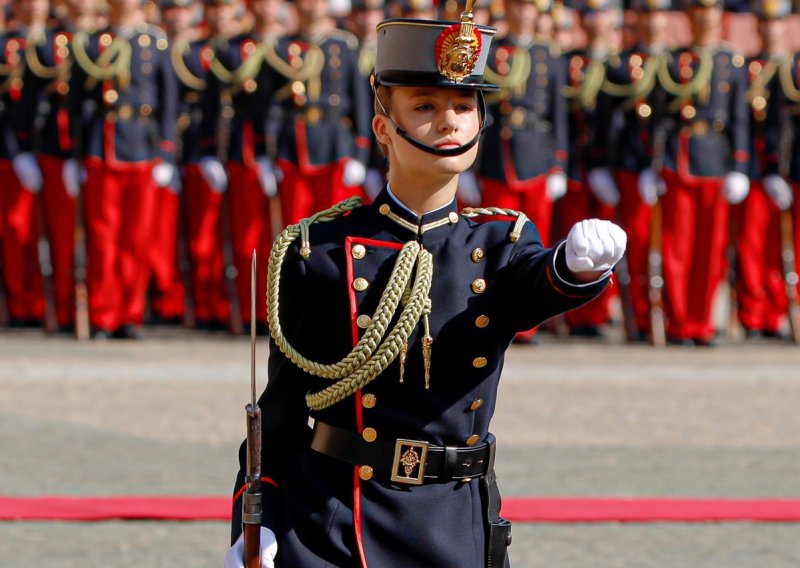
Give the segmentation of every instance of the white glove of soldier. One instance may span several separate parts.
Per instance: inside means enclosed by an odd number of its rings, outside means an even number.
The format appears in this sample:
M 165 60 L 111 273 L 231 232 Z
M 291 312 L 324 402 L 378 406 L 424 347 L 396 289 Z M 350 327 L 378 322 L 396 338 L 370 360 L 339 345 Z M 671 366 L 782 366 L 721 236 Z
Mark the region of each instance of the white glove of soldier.
M 604 167 L 591 169 L 587 175 L 587 181 L 590 189 L 600 202 L 611 207 L 615 207 L 620 202 L 620 194 L 617 186 L 609 169 Z
M 610 271 L 622 257 L 626 251 L 627 236 L 623 229 L 608 220 L 590 219 L 576 223 L 568 234 L 565 248 L 567 268 L 574 273 Z
M 161 188 L 167 188 L 173 185 L 174 181 L 177 176 L 177 170 L 175 166 L 167 162 L 160 162 L 154 166 L 152 172 L 152 177 L 157 186 Z
M 750 184 L 749 178 L 745 174 L 738 172 L 730 172 L 725 177 L 723 183 L 723 195 L 730 205 L 735 205 L 740 203 L 748 196 Z
M 362 185 L 364 183 L 366 176 L 366 168 L 362 163 L 354 159 L 349 159 L 345 165 L 343 176 L 343 184 L 347 187 L 354 187 Z
M 224 193 L 228 184 L 228 179 L 224 168 L 221 162 L 215 158 L 207 156 L 200 159 L 199 168 L 202 176 L 211 189 L 217 193 Z
M 367 171 L 364 183 L 364 188 L 368 197 L 373 201 L 382 190 L 386 183 L 383 174 L 379 171 L 373 168 L 367 169 Z
M 82 164 L 77 160 L 72 158 L 64 161 L 62 168 L 62 180 L 67 193 L 71 197 L 76 198 L 80 191 L 80 187 L 86 182 L 86 171 Z
M 655 171 L 650 168 L 645 168 L 639 175 L 637 185 L 639 196 L 644 203 L 650 206 L 655 205 L 658 200 L 659 196 L 663 195 L 665 188 L 665 184 L 658 177 Z
M 261 527 L 261 564 L 262 568 L 274 568 L 274 559 L 277 553 L 277 543 L 274 533 L 269 529 L 265 527 Z M 223 567 L 226 568 L 244 568 L 244 544 L 243 535 L 240 535 L 237 541 L 229 550 L 226 554 Z
M 264 193 L 267 197 L 274 197 L 278 191 L 278 178 L 277 176 L 271 160 L 266 157 L 259 157 L 256 161 L 258 172 L 258 179 Z
M 458 197 L 465 205 L 473 207 L 480 205 L 481 197 L 478 181 L 473 171 L 467 170 L 459 174 L 457 189 L 457 193 Z
M 555 202 L 566 194 L 567 190 L 567 178 L 565 174 L 561 172 L 556 172 L 548 176 L 546 180 L 546 192 L 547 196 L 551 201 Z
M 790 208 L 793 202 L 793 198 L 792 189 L 782 177 L 778 175 L 772 174 L 764 177 L 763 184 L 765 191 L 777 206 L 780 210 L 786 210 Z
M 43 183 L 43 179 L 40 167 L 34 155 L 29 152 L 23 152 L 16 155 L 12 160 L 12 167 L 21 185 L 26 189 L 33 193 L 37 193 L 41 190 Z

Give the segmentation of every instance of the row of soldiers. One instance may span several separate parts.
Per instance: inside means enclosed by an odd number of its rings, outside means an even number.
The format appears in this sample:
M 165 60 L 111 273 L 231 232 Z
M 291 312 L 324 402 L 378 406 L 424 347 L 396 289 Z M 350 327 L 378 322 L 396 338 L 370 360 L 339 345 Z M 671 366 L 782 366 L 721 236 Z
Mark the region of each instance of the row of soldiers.
M 331 19 L 329 0 L 274 0 L 249 0 L 249 29 L 243 31 L 238 0 L 203 0 L 203 35 L 197 34 L 199 0 L 160 0 L 161 28 L 148 22 L 142 0 L 108 0 L 107 22 L 99 28 L 93 1 L 68 0 L 69 18 L 48 27 L 49 0 L 12 0 L 13 24 L 0 39 L 0 152 L 0 224 L 2 273 L 11 326 L 41 325 L 50 297 L 58 329 L 71 332 L 81 319 L 84 280 L 88 291 L 86 309 L 93 337 L 138 338 L 150 295 L 150 313 L 165 322 L 184 318 L 188 289 L 194 325 L 211 330 L 267 323 L 265 303 L 250 314 L 249 268 L 253 249 L 261 256 L 258 287 L 264 290 L 269 250 L 275 231 L 352 194 L 369 199 L 383 187 L 386 165 L 372 139 L 370 75 L 374 61 L 375 27 L 390 8 L 398 16 L 434 19 L 438 9 L 426 0 L 407 0 L 387 8 L 381 0 L 354 0 L 346 22 Z M 587 0 L 573 7 L 587 38 L 585 49 L 564 51 L 552 40 L 572 25 L 562 5 L 540 0 L 504 0 L 503 37 L 493 43 L 485 75 L 502 90 L 487 97 L 488 117 L 480 155 L 472 173 L 460 176 L 459 199 L 466 205 L 482 204 L 522 210 L 534 221 L 546 242 L 561 238 L 574 221 L 593 216 L 617 219 L 630 235 L 627 272 L 620 275 L 629 339 L 642 340 L 651 335 L 652 301 L 663 290 L 667 337 L 676 344 L 713 344 L 712 300 L 728 265 L 736 268 L 737 313 L 749 336 L 777 336 L 785 325 L 788 303 L 779 243 L 780 211 L 790 211 L 800 171 L 790 158 L 800 152 L 791 137 L 800 95 L 796 58 L 784 48 L 782 26 L 791 9 L 786 1 L 767 0 L 756 7 L 765 51 L 749 61 L 721 41 L 721 0 L 688 0 L 693 45 L 672 51 L 666 15 L 674 7 L 661 0 L 641 0 L 635 7 L 638 42 L 620 51 L 620 7 L 610 0 Z M 575 335 L 598 335 L 609 318 L 610 294 L 566 316 L 566 324 Z M 481 2 L 475 16 L 491 23 L 493 5 Z M 39 225 L 48 241 L 48 262 L 40 262 Z M 737 251 L 735 264 L 725 258 L 730 235 Z M 42 264 L 50 266 L 47 289 L 42 285 Z M 653 252 L 661 253 L 662 266 L 652 267 Z

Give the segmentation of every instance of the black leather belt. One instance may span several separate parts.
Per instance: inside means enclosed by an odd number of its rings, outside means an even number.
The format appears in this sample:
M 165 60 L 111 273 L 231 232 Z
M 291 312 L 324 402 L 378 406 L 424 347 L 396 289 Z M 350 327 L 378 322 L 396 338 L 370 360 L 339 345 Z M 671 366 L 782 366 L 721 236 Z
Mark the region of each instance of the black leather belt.
M 485 442 L 474 446 L 466 447 L 435 446 L 423 441 L 400 439 L 392 441 L 376 440 L 369 442 L 357 433 L 329 425 L 318 421 L 315 425 L 311 448 L 325 455 L 356 465 L 369 466 L 376 472 L 389 476 L 391 480 L 400 483 L 419 485 L 423 483 L 467 480 L 487 475 L 493 468 L 495 449 L 495 437 L 489 433 Z

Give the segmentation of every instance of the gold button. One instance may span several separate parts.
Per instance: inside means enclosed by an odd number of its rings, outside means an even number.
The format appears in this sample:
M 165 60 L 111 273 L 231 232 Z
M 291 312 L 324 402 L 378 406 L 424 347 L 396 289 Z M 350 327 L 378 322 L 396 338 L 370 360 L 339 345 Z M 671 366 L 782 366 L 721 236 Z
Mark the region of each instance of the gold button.
M 145 48 L 150 46 L 151 44 L 151 40 L 150 36 L 146 35 L 140 35 L 138 39 L 138 43 L 141 47 Z
M 486 358 L 484 357 L 478 357 L 473 360 L 473 367 L 478 368 L 482 368 L 486 366 L 488 362 Z
M 359 467 L 359 475 L 360 479 L 365 480 L 370 480 L 373 476 L 373 468 L 367 465 Z
M 471 285 L 472 291 L 477 294 L 483 293 L 486 289 L 486 283 L 484 279 L 478 278 L 473 281 Z
M 374 442 L 377 438 L 377 433 L 374 428 L 368 427 L 363 430 L 362 435 L 363 439 L 369 443 Z
M 153 67 L 152 69 L 152 64 L 148 63 L 143 63 L 141 67 L 142 73 L 146 75 L 152 73 Z
M 457 213 L 455 212 L 450 212 L 448 216 L 448 218 L 451 223 L 455 223 L 458 221 L 459 217 Z
M 294 81 L 292 84 L 291 88 L 292 92 L 296 95 L 301 95 L 305 93 L 305 86 L 303 82 L 299 81 Z
M 643 58 L 639 55 L 635 54 L 631 56 L 629 61 L 632 66 L 638 67 L 642 66 L 643 62 Z
M 483 400 L 481 399 L 475 399 L 470 406 L 470 410 L 475 411 L 479 409 L 483 404 Z
M 369 393 L 362 396 L 362 404 L 364 408 L 371 409 L 376 406 L 377 399 L 374 394 Z
M 296 43 L 291 43 L 287 50 L 288 54 L 295 57 L 300 55 L 302 51 L 300 46 Z
M 331 106 L 337 106 L 341 104 L 341 98 L 339 95 L 335 94 L 331 94 L 329 97 L 328 101 Z
M 352 256 L 356 259 L 363 259 L 366 253 L 366 249 L 364 245 L 358 244 L 352 248 Z
M 243 88 L 246 93 L 252 93 L 256 91 L 258 86 L 255 80 L 251 79 L 247 79 L 243 84 Z
M 126 104 L 119 108 L 118 115 L 120 120 L 126 121 L 131 119 L 133 112 L 132 107 Z
M 485 328 L 489 325 L 490 321 L 489 317 L 485 315 L 481 315 L 476 318 L 475 323 L 476 327 L 481 328 L 481 329 Z
M 254 52 L 256 48 L 254 43 L 252 42 L 246 42 L 244 46 L 243 47 L 244 52 L 249 55 L 253 53 Z
M 151 115 L 153 111 L 152 106 L 147 104 L 143 104 L 140 109 L 140 113 L 141 115 L 146 117 Z
M 370 316 L 365 314 L 361 314 L 363 315 L 358 316 L 357 321 L 356 321 L 359 328 L 365 329 L 369 326 L 372 320 Z
M 354 289 L 360 292 L 365 291 L 369 286 L 369 282 L 365 278 L 359 277 L 354 280 L 353 285 Z
M 385 215 L 387 215 L 390 211 L 390 207 L 388 204 L 384 204 L 380 206 L 379 210 L 380 214 Z
M 766 98 L 760 95 L 755 97 L 754 97 L 752 101 L 752 105 L 753 109 L 758 110 L 764 110 L 767 105 Z
M 477 248 L 472 251 L 471 256 L 472 262 L 476 263 L 480 262 L 485 256 L 483 249 L 479 248 Z
M 737 54 L 733 56 L 732 61 L 733 65 L 738 68 L 742 67 L 744 65 L 745 61 L 744 57 L 739 54 Z
M 156 45 L 158 49 L 162 51 L 166 50 L 168 46 L 168 42 L 166 39 L 162 38 L 157 40 Z
M 113 89 L 109 89 L 111 90 L 106 91 L 103 96 L 104 100 L 107 104 L 113 104 L 118 101 L 119 96 L 117 91 Z
M 479 441 L 480 437 L 476 434 L 472 434 L 466 441 L 466 445 L 468 446 L 472 446 L 476 444 Z
M 682 109 L 681 113 L 683 117 L 687 120 L 689 120 L 693 119 L 696 115 L 696 111 L 695 107 L 691 105 L 687 105 Z
M 110 34 L 105 33 L 100 36 L 99 41 L 100 45 L 104 47 L 108 47 L 112 42 L 112 38 Z
M 58 34 L 56 38 L 56 45 L 60 47 L 62 47 L 67 46 L 68 42 L 69 41 L 67 36 L 63 34 Z
M 637 109 L 637 113 L 640 117 L 645 118 L 649 118 L 652 114 L 652 109 L 649 105 L 645 104 L 640 104 Z
M 68 83 L 63 81 L 60 81 L 56 83 L 56 88 L 57 92 L 61 95 L 66 95 L 69 91 L 69 87 Z

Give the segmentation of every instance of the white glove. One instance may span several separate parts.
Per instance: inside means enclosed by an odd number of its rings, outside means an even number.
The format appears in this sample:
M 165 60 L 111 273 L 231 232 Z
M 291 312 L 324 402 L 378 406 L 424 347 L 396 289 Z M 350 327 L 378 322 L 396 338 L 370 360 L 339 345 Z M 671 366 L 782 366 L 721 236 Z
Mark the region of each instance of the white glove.
M 738 172 L 730 172 L 725 177 L 723 183 L 723 195 L 730 205 L 735 205 L 740 203 L 748 196 L 750 183 L 749 179 L 745 174 Z
M 460 200 L 467 206 L 479 206 L 481 199 L 481 195 L 477 179 L 473 171 L 467 170 L 459 174 L 457 189 L 457 194 Z
M 275 534 L 269 529 L 262 526 L 260 535 L 261 541 L 261 564 L 262 568 L 274 568 L 274 559 L 277 553 L 277 544 Z M 223 568 L 244 568 L 244 544 L 243 535 L 240 535 L 237 541 L 227 552 L 224 561 Z
M 587 180 L 589 187 L 592 192 L 603 204 L 614 207 L 620 202 L 620 193 L 609 169 L 604 167 L 591 169 L 587 175 Z
M 778 175 L 772 174 L 764 177 L 763 184 L 765 191 L 777 206 L 782 210 L 786 210 L 790 208 L 793 202 L 793 196 L 792 189 L 782 177 Z
M 37 193 L 41 190 L 43 183 L 43 179 L 40 167 L 34 155 L 30 152 L 23 152 L 16 155 L 12 160 L 12 167 L 21 185 L 26 189 L 33 193 Z
M 174 180 L 177 176 L 177 170 L 175 166 L 167 162 L 160 162 L 154 166 L 152 172 L 152 177 L 157 186 L 163 188 L 170 187 L 174 182 Z
M 199 168 L 202 176 L 211 189 L 217 193 L 224 193 L 228 184 L 228 178 L 222 163 L 214 157 L 207 156 L 200 159 L 199 164 Z
M 566 194 L 567 190 L 567 178 L 565 174 L 561 172 L 556 172 L 548 176 L 546 180 L 546 192 L 547 196 L 551 201 L 555 202 Z
M 567 267 L 574 273 L 594 271 L 609 271 L 622 257 L 626 250 L 627 236 L 624 230 L 610 221 L 595 219 L 590 219 L 576 223 L 568 233 L 565 250 Z
M 272 163 L 270 159 L 266 157 L 258 157 L 256 161 L 258 172 L 258 179 L 263 191 L 267 197 L 274 197 L 278 191 L 278 180 Z
M 382 190 L 386 183 L 383 174 L 374 168 L 372 168 L 367 170 L 366 177 L 364 183 L 364 187 L 367 194 L 370 199 L 373 201 Z
M 364 165 L 355 159 L 349 159 L 345 165 L 343 176 L 343 184 L 348 187 L 352 187 L 359 186 L 364 183 L 366 176 L 366 169 Z
M 81 187 L 86 180 L 86 171 L 82 164 L 75 159 L 68 159 L 64 161 L 62 168 L 62 180 L 68 195 L 74 198 L 78 196 Z
M 639 195 L 642 201 L 647 205 L 652 206 L 656 204 L 659 196 L 663 194 L 661 190 L 663 183 L 658 177 L 654 170 L 650 168 L 646 168 L 639 174 L 637 186 Z

